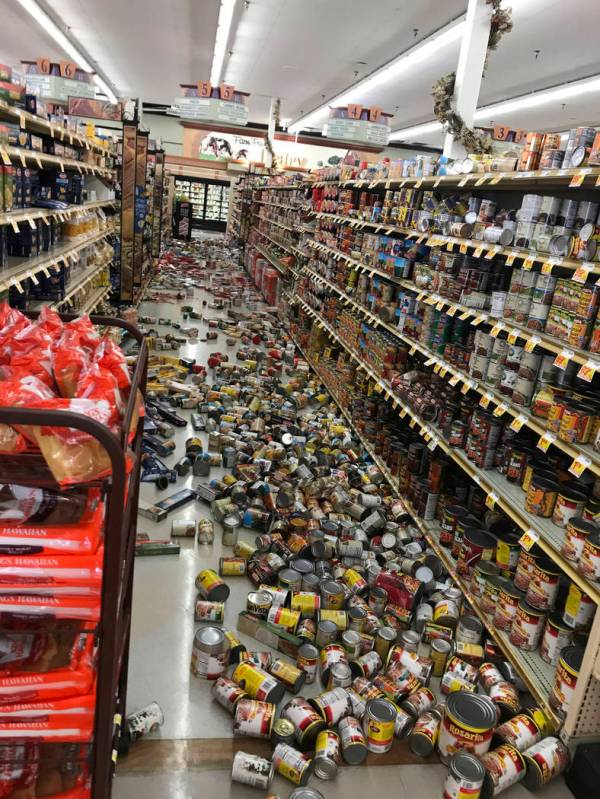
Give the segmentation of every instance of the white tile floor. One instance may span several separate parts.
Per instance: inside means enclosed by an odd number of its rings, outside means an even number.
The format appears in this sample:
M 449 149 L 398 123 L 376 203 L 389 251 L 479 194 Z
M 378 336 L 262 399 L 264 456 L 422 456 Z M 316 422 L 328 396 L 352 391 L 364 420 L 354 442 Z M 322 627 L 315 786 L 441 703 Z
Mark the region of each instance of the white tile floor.
M 215 545 L 200 545 L 182 538 L 180 556 L 137 557 L 135 564 L 134 600 L 128 694 L 128 712 L 157 700 L 164 712 L 165 724 L 151 737 L 165 740 L 230 737 L 233 718 L 210 698 L 210 685 L 192 676 L 189 667 L 194 629 L 193 610 L 196 593 L 193 579 L 202 568 L 218 568 L 219 557 L 233 552 L 221 544 L 220 527 L 216 525 Z M 416 794 L 425 799 L 440 797 L 446 770 L 443 766 L 428 765 L 420 766 L 406 765 L 365 768 L 342 767 L 335 781 L 324 783 L 312 776 L 311 785 L 321 791 L 327 799 L 338 799 L 368 791 L 395 799 L 412 799 Z M 261 796 L 261 791 L 230 782 L 229 771 L 205 769 L 145 774 L 119 774 L 119 767 L 112 795 L 117 799 L 178 799 L 225 797 L 236 799 Z M 172 519 L 211 517 L 208 505 L 201 502 L 180 509 L 159 525 L 140 517 L 138 530 L 148 532 L 153 539 L 169 538 Z M 225 628 L 235 629 L 238 612 L 245 607 L 246 594 L 252 588 L 249 579 L 243 577 L 229 579 L 231 594 L 226 606 Z M 225 336 L 221 332 L 217 341 L 184 345 L 179 353 L 205 364 L 209 353 L 225 349 Z M 151 484 L 142 484 L 141 500 L 150 503 L 205 479 L 188 476 L 161 493 Z M 181 319 L 179 305 L 147 303 L 141 305 L 140 314 Z M 568 799 L 572 796 L 561 780 L 557 780 L 541 792 L 545 799 Z M 173 465 L 183 454 L 183 442 L 194 433 L 189 423 L 187 428 L 176 429 L 177 452 L 164 460 Z M 294 786 L 277 775 L 271 793 L 286 798 Z M 525 799 L 528 794 L 520 785 L 505 792 L 506 799 Z M 200 308 L 203 300 L 211 296 L 196 289 L 196 298 L 182 302 Z M 265 649 L 252 638 L 239 636 L 249 649 Z M 312 696 L 320 691 L 316 684 L 303 689 L 303 695 Z M 184 322 L 207 330 L 205 322 Z M 251 540 L 256 536 L 250 531 L 243 531 L 243 536 Z M 220 475 L 223 470 L 213 469 L 209 479 Z M 215 317 L 219 312 L 205 309 L 205 315 Z M 227 348 L 231 359 L 237 347 Z M 160 327 L 162 333 L 173 331 L 168 327 Z M 178 411 L 188 417 L 189 411 Z

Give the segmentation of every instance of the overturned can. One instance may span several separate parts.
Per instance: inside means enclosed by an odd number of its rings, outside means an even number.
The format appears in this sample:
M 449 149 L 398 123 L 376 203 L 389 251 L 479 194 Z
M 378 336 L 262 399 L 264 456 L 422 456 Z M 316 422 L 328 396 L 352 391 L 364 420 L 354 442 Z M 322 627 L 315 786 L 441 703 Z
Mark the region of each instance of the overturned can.
M 211 519 L 200 519 L 197 523 L 197 542 L 201 544 L 212 544 L 214 541 L 214 525 Z
M 341 743 L 343 760 L 350 765 L 358 765 L 362 763 L 367 756 L 368 752 L 365 739 L 360 722 L 353 716 L 347 716 L 340 720 L 338 727 Z
M 334 726 L 338 723 L 340 719 L 352 713 L 352 704 L 346 688 L 338 687 L 324 692 L 309 700 L 310 704 L 318 711 L 326 722 L 329 727 Z
M 443 799 L 463 799 L 463 797 L 470 797 L 470 799 L 478 799 L 485 778 L 485 770 L 479 760 L 472 754 L 461 752 L 453 756 L 449 764 L 449 771 L 444 784 Z
M 233 760 L 231 777 L 232 781 L 248 785 L 264 790 L 268 789 L 273 779 L 274 773 L 274 765 L 271 761 L 253 754 L 237 751 Z
M 195 621 L 202 622 L 209 622 L 224 623 L 225 603 L 221 602 L 213 602 L 201 599 L 197 599 L 195 603 L 194 617 Z
M 226 601 L 230 593 L 229 587 L 223 582 L 215 571 L 207 569 L 200 572 L 196 578 L 196 586 L 201 595 L 206 599 L 213 602 L 222 602 Z
M 303 786 L 307 783 L 311 773 L 311 760 L 301 752 L 284 743 L 279 743 L 275 748 L 272 756 L 273 764 L 277 773 L 287 779 L 294 784 Z
M 306 674 L 306 683 L 309 684 L 315 682 L 317 673 L 317 668 L 319 657 L 318 649 L 313 645 L 309 643 L 305 643 L 298 648 L 297 657 L 297 666 Z
M 191 665 L 191 670 L 194 675 L 209 680 L 215 680 L 223 674 L 229 662 L 230 645 L 228 640 L 220 628 L 210 626 L 200 629 L 195 633 L 192 650 Z
M 225 677 L 219 677 L 213 684 L 211 688 L 211 693 L 214 699 L 231 714 L 234 715 L 236 704 L 242 699 L 247 698 L 247 693 L 235 682 Z
M 277 704 L 281 701 L 285 692 L 285 687 L 277 680 L 262 669 L 248 662 L 241 662 L 236 667 L 231 678 L 242 688 L 247 691 L 250 697 L 257 700 Z
M 330 729 L 320 731 L 317 737 L 315 748 L 315 752 L 312 765 L 315 776 L 323 780 L 333 779 L 337 774 L 338 766 L 341 759 L 341 744 L 339 735 Z
M 311 749 L 319 732 L 326 727 L 326 722 L 322 717 L 304 697 L 299 696 L 291 699 L 281 710 L 281 718 L 287 719 L 294 725 L 296 739 L 299 745 L 303 749 Z
M 276 706 L 271 703 L 248 699 L 240 699 L 237 703 L 235 709 L 235 718 L 233 726 L 233 731 L 234 735 L 239 735 L 258 738 L 270 738 L 272 728 L 276 711 Z
M 423 757 L 430 755 L 434 750 L 438 740 L 443 711 L 440 706 L 436 706 L 422 713 L 417 719 L 408 737 L 408 743 L 409 747 L 413 753 Z
M 306 680 L 306 676 L 305 672 L 291 663 L 280 659 L 276 659 L 271 664 L 269 669 L 270 673 L 284 684 L 289 691 L 296 694 L 302 688 Z

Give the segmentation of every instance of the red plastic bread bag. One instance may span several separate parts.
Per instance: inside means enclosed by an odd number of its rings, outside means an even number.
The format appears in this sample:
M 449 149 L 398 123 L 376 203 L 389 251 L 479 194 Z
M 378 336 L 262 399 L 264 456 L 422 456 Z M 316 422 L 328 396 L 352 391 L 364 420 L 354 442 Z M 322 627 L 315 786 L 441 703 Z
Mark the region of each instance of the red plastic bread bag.
M 35 401 L 52 399 L 55 395 L 51 388 L 45 383 L 35 376 L 14 379 L 0 380 L 0 406 L 15 407 L 13 406 L 26 407 Z M 22 431 L 18 431 L 8 425 L 0 424 L 0 452 L 6 453 L 23 451 L 28 445 Z
M 89 352 L 80 345 L 78 331 L 66 328 L 59 340 L 55 342 L 52 352 L 52 368 L 55 381 L 61 396 L 69 398 L 75 395 L 78 381 L 82 371 L 89 365 Z

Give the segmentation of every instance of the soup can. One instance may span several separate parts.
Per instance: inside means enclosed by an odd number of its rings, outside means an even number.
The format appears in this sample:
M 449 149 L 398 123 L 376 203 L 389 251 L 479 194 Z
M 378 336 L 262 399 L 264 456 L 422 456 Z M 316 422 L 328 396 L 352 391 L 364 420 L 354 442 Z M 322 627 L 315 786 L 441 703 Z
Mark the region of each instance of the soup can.
M 494 625 L 497 629 L 504 630 L 509 630 L 512 624 L 519 603 L 524 597 L 524 593 L 518 589 L 512 584 L 507 582 L 502 584 L 498 595 L 498 599 L 493 618 Z
M 299 746 L 303 749 L 308 749 L 312 748 L 316 740 L 318 733 L 326 727 L 326 723 L 309 702 L 303 697 L 294 697 L 281 709 L 281 718 L 291 721 L 295 728 L 295 736 Z
M 552 516 L 552 521 L 560 527 L 566 527 L 572 517 L 579 517 L 585 507 L 587 499 L 587 495 L 583 492 L 571 489 L 567 487 L 563 487 L 559 490 Z
M 352 716 L 348 716 L 341 719 L 338 726 L 338 730 L 340 737 L 343 757 L 344 761 L 350 765 L 360 765 L 364 760 L 368 753 L 365 739 L 360 722 Z
M 295 742 L 295 728 L 291 721 L 283 718 L 279 718 L 274 722 L 271 734 L 271 742 L 274 747 L 279 743 L 285 743 L 291 746 L 293 746 Z
M 508 744 L 522 752 L 535 744 L 542 738 L 542 734 L 536 722 L 528 715 L 524 713 L 520 713 L 507 720 L 495 729 L 494 734 L 494 741 L 498 741 L 504 744 Z
M 561 549 L 561 554 L 568 560 L 577 564 L 582 556 L 585 542 L 590 535 L 598 531 L 598 527 L 594 524 L 585 520 L 580 516 L 573 516 L 566 522 L 565 537 Z
M 338 628 L 334 621 L 328 620 L 318 621 L 316 636 L 316 643 L 318 647 L 325 647 L 332 643 L 337 639 L 338 633 Z
M 483 784 L 485 773 L 484 767 L 474 755 L 464 752 L 460 752 L 452 757 L 448 766 L 449 770 L 444 784 L 443 793 L 443 799 L 478 799 Z
M 319 655 L 318 649 L 313 645 L 309 643 L 305 643 L 298 648 L 297 657 L 297 666 L 304 672 L 306 676 L 305 680 L 307 685 L 315 682 L 316 678 Z
M 430 658 L 433 664 L 433 675 L 437 677 L 441 677 L 445 670 L 447 659 L 450 654 L 452 647 L 451 642 L 441 638 L 439 639 L 435 639 L 431 642 L 430 653 Z
M 435 697 L 433 693 L 429 688 L 422 686 L 418 690 L 411 694 L 401 703 L 400 707 L 416 718 L 429 709 L 435 704 Z
M 578 571 L 589 580 L 594 581 L 600 580 L 600 530 L 588 536 L 584 544 Z
M 260 668 L 249 662 L 242 662 L 237 665 L 232 675 L 232 679 L 240 685 L 248 693 L 251 698 L 266 702 L 277 704 L 281 701 L 285 692 L 285 687 L 272 676 Z
M 278 658 L 271 663 L 269 670 L 271 675 L 283 683 L 290 692 L 297 693 L 303 686 L 306 680 L 306 675 L 304 671 L 291 663 Z
M 478 617 L 470 615 L 462 615 L 459 619 L 456 630 L 455 640 L 463 642 L 477 644 L 481 641 L 483 634 L 483 625 Z
M 216 680 L 223 674 L 229 664 L 230 645 L 228 640 L 221 629 L 213 626 L 206 626 L 195 633 L 192 650 L 191 665 L 191 670 L 194 675 L 209 680 Z
M 369 679 L 381 671 L 383 664 L 378 652 L 374 650 L 361 655 L 355 660 L 351 662 L 352 673 L 356 676 L 361 675 L 368 679 Z
M 519 602 L 512 625 L 510 630 L 509 637 L 510 642 L 519 648 L 528 651 L 533 651 L 537 648 L 542 635 L 545 618 L 545 613 L 533 607 L 524 599 Z
M 291 610 L 281 606 L 271 607 L 267 615 L 267 620 L 268 622 L 284 629 L 293 635 L 295 632 L 300 620 L 300 612 L 298 611 Z
M 297 592 L 292 595 L 291 604 L 291 609 L 300 612 L 302 618 L 314 618 L 319 610 L 320 606 L 320 597 L 318 594 L 310 592 Z
M 513 716 L 520 710 L 520 701 L 518 692 L 514 685 L 505 679 L 490 686 L 488 693 L 489 697 L 499 709 L 500 713 L 500 719 L 504 720 Z
M 196 578 L 196 587 L 204 599 L 214 602 L 225 602 L 229 596 L 230 590 L 228 586 L 223 582 L 215 571 L 207 569 L 200 572 Z
M 561 572 L 560 568 L 548 558 L 538 559 L 535 565 L 532 576 L 526 591 L 526 601 L 533 607 L 539 610 L 549 610 L 553 608 L 558 589 Z
M 331 730 L 322 730 L 317 736 L 313 761 L 313 771 L 316 777 L 323 780 L 333 779 L 337 774 L 338 766 L 341 759 L 341 744 L 339 735 Z
M 411 652 L 400 646 L 394 646 L 390 651 L 386 666 L 389 669 L 392 664 L 399 663 L 407 668 L 409 672 L 425 684 L 427 684 L 431 675 L 433 664 L 430 658 L 422 657 L 415 652 Z
M 343 588 L 336 582 L 332 580 L 326 580 L 321 583 L 320 589 L 321 593 L 321 608 L 331 610 L 343 610 L 345 599 L 345 594 Z
M 321 680 L 324 685 L 326 685 L 329 679 L 329 670 L 335 663 L 342 662 L 347 663 L 348 661 L 345 649 L 339 644 L 329 644 L 322 648 L 319 655 L 321 675 Z
M 284 743 L 278 743 L 274 750 L 272 757 L 273 765 L 277 773 L 294 784 L 303 786 L 307 783 L 311 773 L 312 761 L 303 753 Z
M 524 778 L 526 771 L 525 759 L 519 750 L 510 744 L 504 743 L 495 749 L 486 753 L 481 756 L 481 764 L 485 770 L 484 785 L 481 793 L 482 799 L 490 799 L 518 782 Z
M 572 582 L 570 584 L 563 615 L 563 621 L 572 629 L 578 631 L 586 631 L 590 626 L 594 617 L 596 605 L 593 599 L 579 588 L 576 583 Z
M 546 662 L 555 665 L 558 663 L 559 656 L 561 651 L 564 647 L 569 646 L 572 640 L 573 631 L 564 621 L 558 613 L 553 613 L 547 617 L 539 650 L 541 658 Z
M 519 555 L 514 577 L 514 586 L 520 590 L 526 591 L 528 587 L 529 583 L 532 578 L 536 562 L 544 555 L 539 549 L 533 548 L 529 551 L 522 549 Z
M 433 753 L 438 739 L 443 713 L 443 705 L 438 705 L 429 709 L 423 713 L 416 719 L 408 737 L 408 745 L 412 752 L 420 756 L 425 757 Z
M 555 675 L 554 683 L 549 698 L 549 704 L 563 719 L 566 715 L 575 690 L 585 648 L 578 646 L 569 646 L 561 651 Z
M 249 699 L 242 699 L 236 703 L 235 712 L 235 718 L 233 726 L 233 734 L 238 735 L 257 738 L 270 738 L 273 724 L 275 718 L 276 708 L 275 704 Z
M 211 693 L 214 699 L 234 716 L 236 704 L 241 700 L 247 698 L 247 693 L 235 682 L 225 677 L 219 677 L 213 684 L 211 688 Z
M 460 751 L 467 751 L 479 757 L 489 750 L 493 731 L 497 718 L 496 710 L 492 701 L 487 697 L 464 691 L 458 691 L 450 694 L 446 701 L 438 742 L 438 748 L 441 761 L 447 764 L 453 755 Z
M 338 687 L 324 692 L 309 700 L 310 704 L 319 712 L 329 727 L 336 726 L 340 719 L 352 713 L 352 705 L 347 690 L 342 687 Z
M 489 662 L 480 664 L 478 671 L 478 678 L 479 682 L 486 692 L 495 684 L 504 680 L 504 677 L 497 666 Z
M 194 614 L 194 620 L 198 622 L 207 622 L 224 623 L 225 603 L 221 602 L 212 602 L 200 599 L 195 601 Z
M 367 749 L 372 752 L 379 754 L 385 753 L 391 749 L 394 738 L 396 711 L 394 704 L 386 699 L 372 699 L 367 702 L 363 723 L 363 728 Z
M 268 789 L 272 782 L 274 774 L 274 766 L 271 761 L 254 754 L 237 751 L 234 756 L 231 777 L 232 781 L 248 785 L 264 790 Z
M 538 789 L 566 770 L 570 763 L 569 750 L 557 737 L 545 737 L 522 753 L 525 760 L 527 769 L 524 779 L 524 785 L 528 790 L 533 791 Z
M 272 595 L 266 591 L 260 590 L 251 592 L 247 595 L 246 610 L 250 613 L 266 619 L 273 603 Z

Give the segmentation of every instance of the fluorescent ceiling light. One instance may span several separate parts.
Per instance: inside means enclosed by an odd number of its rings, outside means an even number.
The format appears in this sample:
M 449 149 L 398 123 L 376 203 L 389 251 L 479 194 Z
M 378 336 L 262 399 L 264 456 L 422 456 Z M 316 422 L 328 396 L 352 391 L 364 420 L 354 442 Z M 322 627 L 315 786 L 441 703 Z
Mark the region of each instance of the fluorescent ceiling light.
M 231 28 L 236 0 L 221 0 L 213 56 L 210 81 L 213 86 L 219 86 L 228 41 Z
M 474 119 L 481 122 L 492 119 L 499 120 L 499 116 L 511 114 L 523 110 L 527 110 L 549 104 L 563 101 L 567 99 L 595 92 L 600 92 L 600 76 L 595 76 L 591 78 L 520 96 L 476 109 Z M 406 128 L 394 131 L 390 134 L 390 141 L 414 141 L 418 135 L 428 134 L 443 130 L 441 123 L 432 121 Z
M 328 114 L 329 104 L 344 105 L 358 101 L 365 103 L 365 95 L 387 82 L 398 79 L 402 74 L 429 59 L 442 48 L 460 39 L 463 35 L 466 24 L 464 18 L 458 21 L 454 21 L 415 46 L 406 51 L 390 62 L 356 83 L 348 89 L 332 98 L 325 103 L 299 119 L 290 126 L 289 130 L 294 131 L 304 129 L 315 125 L 317 121 Z
M 117 97 L 111 89 L 106 81 L 102 77 L 95 73 L 94 77 L 94 81 L 99 88 L 105 95 L 112 104 L 117 103 Z
M 21 5 L 56 42 L 77 64 L 80 68 L 89 73 L 94 72 L 94 69 L 82 54 L 59 28 L 54 22 L 38 4 L 35 0 L 17 0 Z

